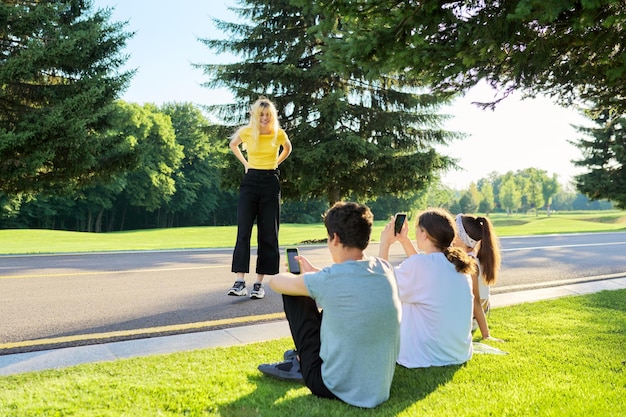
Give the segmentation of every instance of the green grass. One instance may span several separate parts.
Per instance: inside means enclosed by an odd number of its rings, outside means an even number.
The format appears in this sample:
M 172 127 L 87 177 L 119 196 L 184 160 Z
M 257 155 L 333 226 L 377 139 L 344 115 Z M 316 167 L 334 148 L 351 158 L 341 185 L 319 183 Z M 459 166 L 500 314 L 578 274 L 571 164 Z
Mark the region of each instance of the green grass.
M 606 212 L 599 211 L 595 212 L 578 212 L 556 213 L 549 217 L 544 215 L 505 216 L 502 215 L 492 216 L 492 220 L 497 232 L 500 236 L 529 235 L 559 233 L 572 233 L 613 231 L 626 229 L 626 213 L 622 211 L 610 211 Z
M 315 398 L 305 387 L 264 377 L 256 369 L 257 363 L 277 361 L 292 344 L 289 338 L 254 344 L 124 360 L 4 377 L 0 377 L 0 416 L 133 416 L 221 416 L 232 417 L 255 416 L 303 416 L 338 417 L 365 416 L 626 416 L 626 289 L 493 309 L 489 319 L 492 335 L 505 339 L 504 343 L 489 343 L 508 352 L 506 356 L 476 355 L 465 365 L 411 370 L 397 366 L 390 400 L 373 410 L 358 409 L 337 401 Z
M 227 248 L 235 246 L 236 226 L 223 227 L 197 227 L 158 229 L 107 233 L 88 233 L 50 230 L 22 229 L 0 230 L 0 254 L 54 253 L 132 250 L 185 249 L 198 248 Z M 581 232 L 592 232 L 626 230 L 626 211 L 598 211 L 596 212 L 580 212 L 556 213 L 551 216 L 519 215 L 508 216 L 501 214 L 490 215 L 499 236 Z M 321 223 L 312 225 L 292 224 L 282 224 L 280 230 L 280 242 L 282 246 L 301 244 L 306 241 L 326 239 L 325 227 Z M 375 222 L 372 234 L 372 240 L 377 242 L 386 221 L 381 220 Z M 252 242 L 256 242 L 256 226 L 253 230 Z M 414 219 L 408 219 L 413 225 Z

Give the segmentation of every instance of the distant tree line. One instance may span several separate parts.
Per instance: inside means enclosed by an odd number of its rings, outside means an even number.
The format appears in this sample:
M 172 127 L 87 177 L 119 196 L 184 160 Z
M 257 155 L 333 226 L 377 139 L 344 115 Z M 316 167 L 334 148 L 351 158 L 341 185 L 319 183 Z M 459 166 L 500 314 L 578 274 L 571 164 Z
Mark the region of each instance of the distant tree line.
M 546 91 L 570 104 L 580 97 L 590 104 L 586 114 L 597 126 L 579 129 L 584 138 L 572 140 L 584 154 L 576 163 L 589 171 L 576 177 L 575 188 L 592 200 L 610 199 L 619 208 L 626 208 L 624 85 L 626 54 L 614 41 L 623 39 L 624 2 L 615 0 L 596 2 L 562 2 L 553 9 L 528 0 L 487 1 L 469 12 L 454 2 L 427 2 L 416 8 L 412 2 L 304 2 L 300 0 L 248 0 L 239 2 L 240 23 L 217 22 L 226 39 L 202 39 L 212 54 L 227 52 L 242 58 L 239 62 L 215 65 L 194 64 L 208 76 L 207 88 L 226 87 L 234 93 L 235 103 L 201 109 L 189 103 L 137 104 L 117 100 L 134 75 L 132 71 L 123 72 L 125 42 L 134 35 L 124 31 L 124 23 L 110 23 L 110 10 L 93 10 L 91 0 L 18 1 L 0 2 L 0 227 L 30 227 L 100 232 L 143 228 L 235 224 L 236 187 L 243 172 L 228 150 L 227 141 L 235 126 L 246 121 L 249 103 L 261 95 L 269 95 L 281 109 L 281 122 L 293 140 L 295 152 L 282 166 L 283 222 L 316 223 L 328 205 L 347 198 L 369 203 L 378 219 L 429 206 L 449 207 L 453 212 L 516 213 L 574 209 L 579 199 L 561 190 L 556 178 L 534 168 L 482 178 L 462 192 L 440 186 L 441 173 L 456 168 L 455 161 L 436 151 L 465 135 L 441 128 L 448 116 L 437 112 L 457 94 L 484 78 L 511 91 L 523 87 L 530 95 Z M 220 119 L 219 125 L 207 120 L 206 111 Z M 510 45 L 517 45 L 513 55 L 501 53 Z M 564 47 L 572 40 L 580 43 L 575 49 Z M 507 38 L 511 33 L 521 36 L 514 42 Z M 534 42 L 540 33 L 544 42 Z
M 87 187 L 60 195 L 41 193 L 23 198 L 1 194 L 0 228 L 39 228 L 99 232 L 152 228 L 218 225 L 236 225 L 237 199 L 236 189 L 224 187 L 225 175 L 242 176 L 243 170 L 225 169 L 235 161 L 227 146 L 230 129 L 211 124 L 199 107 L 189 103 L 169 103 L 160 107 L 150 104 L 141 105 L 117 101 L 115 105 L 113 128 L 104 133 L 121 138 L 120 146 L 133 150 L 140 162 L 134 168 L 113 174 L 108 178 L 94 181 Z M 426 188 L 398 194 L 389 193 L 369 198 L 348 194 L 344 198 L 362 201 L 371 207 L 376 219 L 385 219 L 399 211 L 416 212 L 430 206 L 445 207 L 455 213 L 484 213 L 505 212 L 510 214 L 557 210 L 610 209 L 612 205 L 606 202 L 592 202 L 580 194 L 564 191 L 555 174 L 550 177 L 544 170 L 530 168 L 504 174 L 493 173 L 472 183 L 466 190 L 451 190 L 435 180 Z M 286 223 L 318 223 L 329 204 L 327 198 L 285 198 L 282 209 L 282 221 Z

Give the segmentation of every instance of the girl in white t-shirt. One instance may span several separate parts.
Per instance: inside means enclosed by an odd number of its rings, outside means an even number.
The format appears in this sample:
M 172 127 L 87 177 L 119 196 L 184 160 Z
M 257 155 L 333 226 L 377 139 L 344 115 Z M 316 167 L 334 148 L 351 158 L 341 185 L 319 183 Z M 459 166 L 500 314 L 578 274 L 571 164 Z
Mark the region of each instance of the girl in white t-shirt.
M 379 254 L 381 258 L 388 259 L 390 245 L 397 240 L 401 243 L 408 258 L 395 268 L 395 272 L 402 309 L 400 349 L 398 364 L 410 368 L 451 365 L 464 363 L 472 357 L 472 333 L 473 299 L 471 277 L 477 266 L 465 251 L 451 246 L 456 235 L 454 218 L 448 211 L 441 209 L 430 209 L 419 216 L 416 226 L 416 249 L 408 236 L 408 225 L 404 223 L 399 234 L 394 233 L 394 219 L 386 225 L 381 234 Z M 423 252 L 418 254 L 417 249 Z
M 458 214 L 455 219 L 458 234 L 453 244 L 466 251 L 476 262 L 478 266 L 477 273 L 472 275 L 474 300 L 474 322 L 473 331 L 478 327 L 481 332 L 482 339 L 497 341 L 503 341 L 491 336 L 487 322 L 486 316 L 490 308 L 490 286 L 496 283 L 501 261 L 499 243 L 492 224 L 488 218 L 462 214 Z

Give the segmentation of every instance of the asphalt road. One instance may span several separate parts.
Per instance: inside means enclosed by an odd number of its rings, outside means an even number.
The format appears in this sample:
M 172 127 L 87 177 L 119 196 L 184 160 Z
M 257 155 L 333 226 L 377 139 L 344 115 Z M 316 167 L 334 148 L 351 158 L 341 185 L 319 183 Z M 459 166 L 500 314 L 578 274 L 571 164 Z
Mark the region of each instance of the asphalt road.
M 281 297 L 268 288 L 264 300 L 225 296 L 235 277 L 230 271 L 232 249 L 203 250 L 22 256 L 0 256 L 0 355 L 48 348 L 228 327 L 254 321 L 275 320 L 283 318 Z M 626 232 L 501 238 L 503 261 L 499 282 L 492 291 L 503 292 L 583 280 L 592 280 L 626 275 Z M 330 259 L 325 245 L 301 246 L 300 253 L 319 266 L 329 265 Z M 391 261 L 398 264 L 404 257 L 400 245 L 392 246 Z M 377 255 L 378 245 L 373 243 L 366 253 Z M 254 275 L 248 275 L 248 287 L 252 286 Z M 252 256 L 252 271 L 256 259 Z

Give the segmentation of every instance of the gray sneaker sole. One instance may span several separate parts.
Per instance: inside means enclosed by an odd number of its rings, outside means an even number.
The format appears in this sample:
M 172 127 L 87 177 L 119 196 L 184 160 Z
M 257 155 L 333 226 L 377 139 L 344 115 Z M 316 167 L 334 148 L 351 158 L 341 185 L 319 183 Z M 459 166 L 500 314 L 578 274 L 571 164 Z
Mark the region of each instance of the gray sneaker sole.
M 301 372 L 287 371 L 283 371 L 276 368 L 276 364 L 262 364 L 257 367 L 258 370 L 265 375 L 275 378 L 280 380 L 293 382 L 304 383 L 303 377 Z

